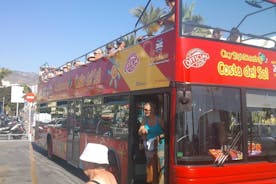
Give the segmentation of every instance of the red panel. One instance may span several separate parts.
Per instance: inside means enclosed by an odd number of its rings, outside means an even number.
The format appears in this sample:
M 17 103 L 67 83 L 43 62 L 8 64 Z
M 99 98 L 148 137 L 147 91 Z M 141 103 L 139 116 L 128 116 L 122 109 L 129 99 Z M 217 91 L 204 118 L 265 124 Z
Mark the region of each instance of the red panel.
M 240 184 L 253 183 L 262 184 L 269 183 L 271 184 L 276 183 L 276 163 L 261 162 L 259 163 L 237 164 L 226 164 L 222 167 L 210 166 L 203 166 L 205 167 L 200 166 L 180 167 L 176 166 L 174 169 L 175 181 L 171 181 L 171 183 L 181 184 L 185 183 L 198 184 L 211 184 L 215 183 L 234 184 L 242 183 Z
M 169 86 L 169 81 L 174 80 L 175 71 L 174 70 L 175 39 L 173 39 L 174 32 L 167 32 L 165 34 L 145 40 L 138 44 L 121 51 L 111 58 L 105 57 L 92 63 L 90 63 L 50 79 L 46 82 L 41 82 L 38 87 L 38 92 L 37 97 L 39 102 L 53 100 L 70 99 L 80 97 L 111 93 L 122 92 L 152 88 L 167 87 Z
M 189 38 L 183 38 L 180 45 L 182 45 L 177 49 L 180 54 L 181 61 L 177 61 L 177 81 L 184 82 L 192 82 L 210 84 L 228 85 L 235 86 L 252 87 L 276 89 L 276 56 L 275 52 L 259 48 L 248 47 L 243 45 L 233 44 L 222 42 L 218 42 L 210 40 L 195 39 Z
M 61 128 L 51 127 L 50 129 L 49 127 L 52 136 L 53 146 L 53 151 L 54 155 L 55 155 L 65 160 L 66 160 L 67 150 L 67 137 L 68 133 L 66 128 Z

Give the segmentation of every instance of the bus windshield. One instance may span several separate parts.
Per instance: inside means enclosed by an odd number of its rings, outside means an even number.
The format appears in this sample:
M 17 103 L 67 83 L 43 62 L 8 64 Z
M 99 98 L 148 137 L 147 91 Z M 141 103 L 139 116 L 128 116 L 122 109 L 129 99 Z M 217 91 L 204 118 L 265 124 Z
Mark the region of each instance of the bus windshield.
M 271 159 L 276 157 L 276 97 L 276 93 L 268 90 L 246 90 L 246 94 L 243 96 L 239 88 L 220 87 L 200 86 L 193 85 L 186 89 L 179 88 L 177 97 L 176 126 L 176 155 L 178 164 L 209 164 L 214 162 L 220 153 L 224 152 L 228 152 L 227 161 L 230 162 L 242 161 L 246 158 L 249 160 L 263 159 Z M 243 110 L 242 101 L 244 97 L 246 100 L 246 110 L 247 114 L 242 115 Z M 245 144 L 241 140 L 246 140 Z
M 177 100 L 178 100 L 176 118 L 177 123 L 176 130 L 176 151 L 178 162 L 180 165 L 183 161 L 189 163 L 196 163 L 201 164 L 205 162 L 210 163 L 213 161 L 212 156 L 213 152 L 223 149 L 231 144 L 240 130 L 241 114 L 240 105 L 240 93 L 238 89 L 233 88 L 217 87 L 195 86 L 191 86 L 191 89 L 187 90 L 179 89 Z M 232 148 L 236 152 L 235 160 L 239 160 L 242 159 L 241 142 L 237 142 Z
M 229 0 L 224 1 L 216 0 L 182 0 L 181 17 L 182 36 L 197 36 L 209 38 L 215 38 L 228 41 L 237 41 L 244 44 L 254 45 L 269 48 L 275 47 L 276 35 L 276 5 L 272 3 L 261 1 L 260 2 L 247 0 L 248 1 L 240 0 L 235 1 Z M 238 34 L 238 38 L 234 38 L 236 34 Z

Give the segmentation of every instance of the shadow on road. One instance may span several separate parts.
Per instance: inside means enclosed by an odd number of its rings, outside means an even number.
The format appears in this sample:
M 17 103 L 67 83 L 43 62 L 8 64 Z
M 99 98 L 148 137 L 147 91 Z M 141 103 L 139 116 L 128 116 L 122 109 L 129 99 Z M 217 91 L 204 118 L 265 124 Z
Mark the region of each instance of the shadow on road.
M 53 157 L 53 159 L 50 159 L 54 162 L 60 166 L 73 175 L 79 178 L 85 182 L 89 181 L 88 180 L 88 178 L 83 172 L 80 168 L 77 168 L 69 164 L 64 160 L 57 157 Z M 46 157 L 47 157 L 47 151 L 37 146 L 36 144 L 32 143 L 33 150 L 34 150 L 39 153 Z

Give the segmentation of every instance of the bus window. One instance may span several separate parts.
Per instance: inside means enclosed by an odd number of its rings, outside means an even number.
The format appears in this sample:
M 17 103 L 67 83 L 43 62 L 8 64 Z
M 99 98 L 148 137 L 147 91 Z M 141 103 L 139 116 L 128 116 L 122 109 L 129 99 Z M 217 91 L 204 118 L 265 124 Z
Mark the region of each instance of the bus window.
M 100 119 L 99 120 L 100 109 L 101 111 L 100 107 L 102 103 L 102 98 L 98 97 L 93 97 L 95 98 L 86 98 L 83 100 L 82 111 L 82 116 L 83 116 L 82 120 L 82 124 L 81 128 L 83 132 L 84 131 L 88 133 L 96 133 L 96 129 L 97 123 Z
M 101 120 L 99 124 L 98 125 L 98 131 L 103 132 L 104 136 L 108 132 L 108 136 L 112 136 L 116 138 L 125 139 L 127 138 L 128 132 L 128 128 L 129 108 L 129 103 L 128 96 L 119 96 L 115 97 L 105 97 L 104 100 L 104 104 L 102 107 Z M 104 133 L 102 129 L 102 127 L 104 129 Z
M 71 124 L 70 126 L 72 125 L 80 127 L 78 126 L 80 126 L 81 118 L 81 101 L 79 100 L 75 100 L 77 101 L 70 101 L 68 104 L 68 120 Z
M 262 9 L 256 9 L 258 10 L 251 9 L 247 11 L 248 4 L 243 1 L 238 1 L 234 3 L 231 1 L 218 1 L 220 0 L 204 1 L 181 0 L 180 17 L 181 32 L 183 36 L 188 36 L 206 38 L 212 38 L 212 34 L 215 30 L 219 29 L 221 34 L 220 38 L 215 40 L 219 40 L 229 42 L 236 42 L 240 44 L 252 45 L 267 48 L 275 48 L 275 12 L 275 5 L 273 6 L 269 3 L 253 1 L 254 4 L 262 4 Z M 265 24 L 258 27 L 259 29 L 250 30 L 250 34 L 247 32 L 257 19 Z M 233 19 L 233 12 L 240 12 L 240 20 Z M 222 11 L 221 7 L 225 7 L 226 5 L 229 11 L 229 12 Z M 208 11 L 208 9 L 211 5 L 215 11 Z M 224 20 L 223 23 L 218 20 Z M 270 2 L 275 3 L 271 1 L 267 1 Z
M 57 102 L 50 102 L 47 104 L 41 104 L 40 109 L 40 113 L 46 113 L 49 117 L 48 119 L 50 120 L 49 125 L 59 127 L 66 128 L 67 124 L 68 111 L 67 106 L 67 101 L 59 101 Z
M 106 136 L 112 136 L 118 138 L 127 138 L 128 130 L 129 107 L 128 100 L 127 96 L 122 96 L 118 97 L 105 97 L 102 104 L 98 98 L 92 99 L 93 98 L 88 98 L 84 100 L 83 111 L 83 120 L 82 125 L 84 131 L 88 133 L 92 133 L 101 135 Z
M 240 132 L 240 94 L 239 89 L 219 87 L 195 86 L 191 86 L 190 90 L 179 89 L 177 98 L 178 100 L 177 104 L 176 123 L 176 155 L 178 164 L 189 163 L 197 164 L 208 163 L 212 163 L 216 157 L 215 153 L 228 149 L 231 150 L 231 160 L 241 160 L 242 158 L 240 137 L 235 136 Z M 234 139 L 236 143 L 234 144 Z
M 255 159 L 259 157 L 265 157 L 269 159 L 276 159 L 276 117 L 275 119 L 276 111 L 276 93 L 268 91 L 248 90 L 246 96 L 246 100 L 248 116 L 248 154 L 249 158 Z

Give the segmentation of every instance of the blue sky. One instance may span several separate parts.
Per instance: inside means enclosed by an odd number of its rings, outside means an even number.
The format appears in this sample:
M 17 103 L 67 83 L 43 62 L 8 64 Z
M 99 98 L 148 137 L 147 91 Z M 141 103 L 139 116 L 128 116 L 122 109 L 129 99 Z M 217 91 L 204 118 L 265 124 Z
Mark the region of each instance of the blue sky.
M 148 0 L 123 0 L 117 1 L 109 0 L 105 1 L 85 0 L 1 0 L 0 5 L 0 67 L 10 68 L 8 69 L 30 72 L 38 72 L 39 67 L 46 62 L 50 65 L 55 66 L 59 66 L 101 45 L 129 32 L 133 29 L 137 19 L 129 11 L 138 6 L 145 5 Z
M 112 40 L 133 30 L 137 19 L 129 11 L 138 6 L 146 5 L 147 0 L 122 0 L 118 1 L 110 0 L 103 1 L 87 0 L 0 0 L 0 66 L 14 70 L 30 72 L 38 72 L 39 67 L 47 62 L 51 66 L 57 67 L 86 53 Z M 237 11 L 232 15 L 239 18 L 233 23 L 237 24 L 241 17 L 247 12 L 255 11 L 255 9 L 247 5 L 243 2 L 241 7 L 244 11 Z M 229 7 L 229 3 L 240 1 L 235 0 L 215 0 L 218 2 L 223 3 L 224 7 Z M 231 28 L 229 23 L 225 22 L 225 19 L 216 16 L 218 22 L 224 22 Z M 163 0 L 156 0 L 161 7 L 166 7 Z M 215 11 L 206 6 L 206 11 Z M 268 21 L 261 21 L 257 24 L 263 23 Z M 276 20 L 274 25 L 276 31 Z

